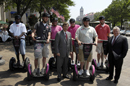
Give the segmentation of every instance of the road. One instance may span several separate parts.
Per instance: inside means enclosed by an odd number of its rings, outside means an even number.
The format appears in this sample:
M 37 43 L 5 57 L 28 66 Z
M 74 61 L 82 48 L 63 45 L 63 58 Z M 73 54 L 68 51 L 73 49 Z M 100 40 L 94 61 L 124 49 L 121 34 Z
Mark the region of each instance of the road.
M 57 82 L 57 76 L 56 71 L 51 71 L 50 73 L 50 77 L 49 81 L 44 80 L 43 78 L 38 78 L 30 80 L 32 81 L 27 81 L 27 74 L 26 72 L 16 71 L 13 72 L 9 70 L 9 61 L 11 57 L 15 57 L 15 56 L 12 44 L 11 42 L 6 42 L 8 43 L 0 43 L 0 55 L 2 55 L 4 60 L 5 60 L 5 64 L 0 66 L 0 86 L 42 86 L 40 85 L 45 86 L 52 86 L 50 85 L 57 86 L 129 86 L 130 84 L 130 71 L 129 73 L 130 69 L 130 57 L 129 59 L 130 55 L 130 51 L 128 51 L 127 55 L 124 60 L 124 64 L 123 64 L 121 77 L 118 84 L 117 85 L 113 83 L 113 79 L 112 81 L 106 81 L 105 79 L 108 75 L 109 74 L 103 73 L 96 73 L 96 77 L 94 81 L 94 83 L 92 83 L 88 80 L 79 80 L 75 82 L 72 78 L 70 79 L 62 79 L 61 82 Z M 27 46 L 26 48 L 27 54 L 26 52 L 26 57 L 29 57 L 33 68 L 34 68 L 33 62 L 34 58 L 33 50 L 33 46 Z M 93 58 L 94 58 L 96 59 L 95 45 L 93 48 Z M 128 41 L 129 45 L 130 43 L 130 37 L 127 37 Z M 49 57 L 53 56 L 52 55 L 52 53 L 50 53 Z M 49 59 L 48 57 L 47 61 Z M 70 73 L 71 75 L 73 74 L 71 73 Z M 130 47 L 129 48 L 130 50 Z

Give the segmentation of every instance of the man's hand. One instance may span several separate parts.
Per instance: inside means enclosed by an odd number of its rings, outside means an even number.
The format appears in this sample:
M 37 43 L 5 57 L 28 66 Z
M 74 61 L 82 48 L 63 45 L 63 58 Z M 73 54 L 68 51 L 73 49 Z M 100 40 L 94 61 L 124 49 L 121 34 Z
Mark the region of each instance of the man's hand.
M 57 53 L 57 56 L 60 56 L 60 53 Z
M 78 45 L 81 45 L 81 41 L 78 40 Z
M 96 47 L 98 43 L 97 42 L 93 42 L 95 43 L 95 45 Z
M 46 43 L 49 44 L 49 39 L 47 39 Z
M 15 37 L 13 38 L 18 40 L 20 38 L 17 36 L 13 36 Z
M 37 40 L 33 37 L 32 36 L 33 41 L 35 41 Z

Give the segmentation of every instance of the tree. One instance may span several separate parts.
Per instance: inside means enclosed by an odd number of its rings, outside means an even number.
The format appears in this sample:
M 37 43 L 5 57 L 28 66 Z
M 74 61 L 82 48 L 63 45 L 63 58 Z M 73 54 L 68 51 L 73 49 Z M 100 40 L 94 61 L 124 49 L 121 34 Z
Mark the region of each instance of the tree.
M 66 22 L 70 16 L 69 17 L 69 12 L 68 7 L 70 6 L 74 6 L 74 2 L 71 0 L 1 0 L 6 2 L 6 10 L 10 10 L 12 8 L 10 7 L 17 8 L 17 14 L 21 15 L 22 17 L 23 15 L 27 10 L 28 9 L 29 9 L 33 12 L 34 11 L 38 11 L 40 14 L 40 18 L 41 16 L 41 14 L 44 10 L 45 7 L 48 12 L 52 7 L 55 7 L 56 11 L 57 9 L 59 13 L 63 15 L 64 15 Z
M 6 5 L 5 3 L 6 7 L 5 5 L 6 10 L 10 10 L 12 8 L 10 7 L 17 8 L 17 14 L 21 16 L 23 16 L 23 15 L 27 10 L 32 2 L 33 1 L 35 0 L 6 0 Z
M 45 1 L 41 0 L 36 0 L 32 2 L 33 4 L 32 3 L 30 8 L 32 8 L 29 10 L 33 11 L 34 11 L 34 10 L 39 12 L 41 16 L 41 12 L 45 11 L 44 10 L 45 7 L 46 9 L 49 13 L 49 11 L 53 6 L 55 9 L 56 10 L 62 15 L 64 15 L 66 22 L 68 19 L 69 18 L 70 18 L 69 12 L 70 13 L 68 9 L 69 6 L 74 6 L 75 5 L 73 1 L 71 0 L 43 0 Z M 53 17 L 56 17 L 54 14 Z
M 107 7 L 109 8 L 104 9 L 102 12 L 97 15 L 101 15 L 99 16 L 103 15 L 107 18 L 105 20 L 111 21 L 113 26 L 117 25 L 118 24 L 119 25 L 120 23 L 121 29 L 124 21 L 125 20 L 127 20 L 125 19 L 130 20 L 130 0 L 113 0 L 112 3 Z M 95 14 L 95 21 L 97 19 L 96 15 L 98 14 Z

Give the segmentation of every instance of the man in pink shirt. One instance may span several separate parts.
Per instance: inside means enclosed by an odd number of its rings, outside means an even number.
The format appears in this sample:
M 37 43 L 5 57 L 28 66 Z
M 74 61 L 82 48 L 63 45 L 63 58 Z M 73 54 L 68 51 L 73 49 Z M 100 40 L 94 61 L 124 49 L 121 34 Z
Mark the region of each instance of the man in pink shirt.
M 72 38 L 73 39 L 71 40 L 75 39 L 75 34 L 77 30 L 80 26 L 81 25 L 76 25 L 75 23 L 75 19 L 71 18 L 69 21 L 71 26 L 68 28 L 68 30 L 71 34 Z M 74 40 L 73 42 L 72 40 L 73 49 L 72 55 L 71 53 L 72 66 L 73 64 L 74 66 L 73 53 L 74 52 L 75 52 Z M 77 58 L 78 58 L 78 57 L 77 56 Z M 79 64 L 79 61 L 78 62 Z
M 62 30 L 62 27 L 56 24 L 58 24 L 58 18 L 53 18 L 52 21 L 51 34 L 51 39 L 55 39 L 55 37 L 57 33 L 57 32 Z M 52 53 L 54 54 L 54 58 L 56 58 L 56 56 L 54 52 L 54 49 L 52 49 Z
M 105 67 L 104 62 L 103 64 L 104 57 L 103 59 L 104 54 L 103 56 L 104 53 L 103 48 L 103 42 L 99 40 L 108 40 L 108 37 L 110 33 L 110 29 L 109 25 L 105 24 L 105 17 L 104 16 L 100 16 L 99 18 L 100 24 L 98 24 L 95 28 L 98 35 L 98 44 L 96 48 L 97 56 L 98 64 L 97 65 L 99 68 L 100 64 L 100 57 L 101 59 L 101 66 L 104 67 Z

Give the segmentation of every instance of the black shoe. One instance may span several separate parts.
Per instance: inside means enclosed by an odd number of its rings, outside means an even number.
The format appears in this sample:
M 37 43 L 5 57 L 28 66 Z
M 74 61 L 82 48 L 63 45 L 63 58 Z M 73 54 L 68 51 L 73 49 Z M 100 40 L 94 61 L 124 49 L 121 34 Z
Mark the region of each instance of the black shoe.
M 61 80 L 61 76 L 59 74 L 57 80 L 59 83 Z
M 63 78 L 65 78 L 69 79 L 69 76 L 67 75 L 63 75 Z
M 114 80 L 114 83 L 117 84 L 118 82 L 118 80 Z
M 112 80 L 112 78 L 111 77 L 107 77 L 106 80 Z

